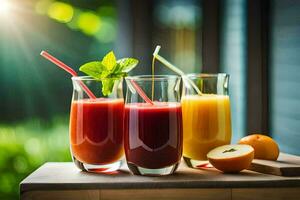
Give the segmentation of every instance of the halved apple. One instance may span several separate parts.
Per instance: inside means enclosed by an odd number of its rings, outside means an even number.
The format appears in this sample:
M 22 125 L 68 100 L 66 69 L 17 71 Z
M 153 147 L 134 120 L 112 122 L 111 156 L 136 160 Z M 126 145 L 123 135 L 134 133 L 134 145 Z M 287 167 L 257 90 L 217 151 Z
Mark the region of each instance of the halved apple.
M 241 144 L 237 144 L 239 145 L 225 145 L 217 147 L 210 151 L 207 155 L 207 157 L 210 163 L 217 169 L 226 173 L 236 173 L 248 168 L 250 165 L 254 157 L 254 148 L 249 145 Z

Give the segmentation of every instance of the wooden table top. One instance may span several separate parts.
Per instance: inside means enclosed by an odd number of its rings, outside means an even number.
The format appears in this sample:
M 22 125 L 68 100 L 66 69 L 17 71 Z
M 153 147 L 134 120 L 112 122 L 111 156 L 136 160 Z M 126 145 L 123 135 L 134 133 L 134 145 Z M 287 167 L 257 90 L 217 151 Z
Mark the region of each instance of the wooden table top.
M 203 170 L 188 168 L 182 163 L 176 173 L 169 176 L 155 177 L 137 176 L 131 174 L 125 165 L 122 168 L 117 174 L 108 175 L 83 172 L 77 169 L 74 164 L 70 162 L 60 163 L 56 163 L 50 162 L 43 165 L 22 181 L 20 185 L 21 194 L 23 192 L 37 190 L 69 190 L 92 189 L 138 189 L 173 188 L 259 188 L 263 187 L 268 188 L 285 187 L 300 187 L 300 177 L 285 177 L 258 173 L 256 172 L 245 170 L 238 174 L 224 174 L 212 168 Z

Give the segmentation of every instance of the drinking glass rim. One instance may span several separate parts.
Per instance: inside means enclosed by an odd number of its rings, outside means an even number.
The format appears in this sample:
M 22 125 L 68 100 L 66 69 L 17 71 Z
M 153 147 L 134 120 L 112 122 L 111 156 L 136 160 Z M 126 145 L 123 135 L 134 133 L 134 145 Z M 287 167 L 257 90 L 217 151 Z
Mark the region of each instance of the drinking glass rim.
M 177 75 L 136 75 L 134 76 L 129 76 L 125 77 L 125 80 L 136 80 L 134 81 L 141 80 L 145 81 L 156 80 L 162 80 L 177 79 L 181 77 Z
M 118 80 L 122 80 L 122 78 L 104 78 L 96 79 L 90 76 L 74 76 L 70 78 L 73 80 L 77 81 L 81 80 L 79 81 L 98 81 L 112 79 Z
M 191 74 L 186 74 L 187 77 L 194 78 L 214 78 L 220 76 L 227 77 L 225 76 L 229 77 L 230 75 L 226 73 L 189 73 Z

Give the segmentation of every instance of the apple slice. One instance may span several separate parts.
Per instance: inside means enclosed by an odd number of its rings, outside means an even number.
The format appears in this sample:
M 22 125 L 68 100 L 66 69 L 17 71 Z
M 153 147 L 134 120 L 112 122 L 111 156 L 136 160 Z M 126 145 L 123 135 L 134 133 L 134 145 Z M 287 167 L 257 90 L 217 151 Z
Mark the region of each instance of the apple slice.
M 254 157 L 254 148 L 249 145 L 241 144 L 237 144 L 239 145 L 225 145 L 217 147 L 209 152 L 207 155 L 207 157 L 210 163 L 217 169 L 226 173 L 237 173 L 244 169 L 247 169 L 250 165 Z

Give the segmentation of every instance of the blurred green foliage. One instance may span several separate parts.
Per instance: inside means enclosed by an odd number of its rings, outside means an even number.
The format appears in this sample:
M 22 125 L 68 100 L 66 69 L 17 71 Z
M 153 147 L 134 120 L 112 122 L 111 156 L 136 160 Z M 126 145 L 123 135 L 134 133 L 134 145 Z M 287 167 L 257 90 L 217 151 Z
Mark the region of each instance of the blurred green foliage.
M 20 181 L 45 162 L 51 162 L 72 161 L 69 151 L 68 130 L 68 117 L 57 118 L 57 116 L 66 116 L 69 112 L 72 90 L 71 77 L 51 63 L 39 56 L 41 50 L 46 50 L 54 55 L 77 71 L 80 65 L 90 60 L 95 60 L 100 58 L 113 48 L 117 35 L 117 11 L 116 2 L 111 0 L 29 0 L 25 1 L 15 0 L 0 1 L 2 11 L 0 15 L 0 72 L 1 76 L 0 81 L 0 163 L 0 200 L 12 200 L 18 199 Z M 7 5 L 4 12 L 3 7 Z
M 55 162 L 66 161 L 71 161 L 71 157 L 69 152 L 68 131 L 68 123 L 67 118 L 57 118 L 50 123 L 51 124 L 38 120 L 34 120 L 14 125 L 0 125 L 0 199 L 7 200 L 18 199 L 19 193 L 19 183 L 29 174 L 45 162 L 57 161 Z

